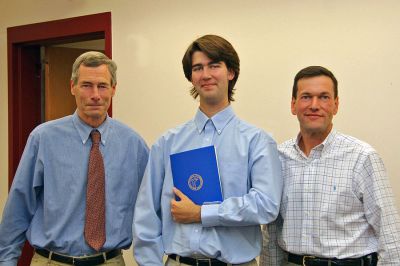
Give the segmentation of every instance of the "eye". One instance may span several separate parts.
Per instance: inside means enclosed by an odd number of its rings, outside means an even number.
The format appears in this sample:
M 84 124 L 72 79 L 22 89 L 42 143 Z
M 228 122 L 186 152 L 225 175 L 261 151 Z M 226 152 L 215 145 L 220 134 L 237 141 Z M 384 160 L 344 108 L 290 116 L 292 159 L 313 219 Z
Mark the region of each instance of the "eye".
M 212 64 L 211 63 L 209 67 L 212 69 L 215 69 L 220 67 L 220 64 L 216 63 Z
M 327 95 L 324 95 L 320 96 L 320 99 L 324 101 L 326 101 L 330 99 L 331 98 Z
M 99 84 L 98 87 L 98 89 L 100 89 L 104 90 L 108 88 L 108 85 L 104 84 Z
M 203 69 L 203 66 L 199 65 L 194 66 L 192 68 L 192 72 L 197 72 Z
M 311 96 L 309 95 L 303 95 L 302 94 L 301 99 L 306 100 L 312 99 L 311 98 Z
M 81 87 L 82 88 L 87 89 L 92 87 L 93 86 L 89 83 L 84 83 L 80 85 Z

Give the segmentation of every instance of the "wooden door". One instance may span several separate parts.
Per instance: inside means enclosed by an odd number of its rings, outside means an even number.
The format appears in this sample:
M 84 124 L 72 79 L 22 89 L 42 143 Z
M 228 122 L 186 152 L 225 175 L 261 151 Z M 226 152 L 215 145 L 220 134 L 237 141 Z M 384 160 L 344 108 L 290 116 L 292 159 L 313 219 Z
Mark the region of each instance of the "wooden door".
M 59 47 L 50 46 L 45 48 L 45 71 L 44 106 L 44 120 L 47 121 L 59 118 L 71 114 L 75 111 L 76 107 L 75 99 L 70 90 L 70 81 L 72 69 L 72 65 L 78 56 L 87 51 L 88 50 L 83 49 Z

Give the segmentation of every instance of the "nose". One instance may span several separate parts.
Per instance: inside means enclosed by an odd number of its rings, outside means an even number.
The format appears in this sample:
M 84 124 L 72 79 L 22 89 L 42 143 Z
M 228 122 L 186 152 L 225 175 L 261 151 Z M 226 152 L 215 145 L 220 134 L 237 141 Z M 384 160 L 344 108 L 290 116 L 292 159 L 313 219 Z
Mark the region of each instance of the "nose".
M 202 74 L 202 78 L 205 79 L 210 79 L 211 77 L 210 70 L 207 66 L 203 68 Z
M 310 108 L 313 110 L 318 110 L 319 108 L 319 101 L 318 97 L 314 96 L 315 97 L 312 97 L 310 105 Z
M 99 88 L 97 86 L 93 86 L 92 97 L 91 95 L 92 100 L 97 101 L 101 100 L 100 99 Z

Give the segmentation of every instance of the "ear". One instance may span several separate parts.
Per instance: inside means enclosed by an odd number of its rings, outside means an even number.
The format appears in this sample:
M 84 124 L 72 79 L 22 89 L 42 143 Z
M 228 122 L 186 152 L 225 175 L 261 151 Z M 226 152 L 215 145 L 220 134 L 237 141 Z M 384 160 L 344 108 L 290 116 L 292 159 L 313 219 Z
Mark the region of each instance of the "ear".
M 339 106 L 339 98 L 338 95 L 334 101 L 335 107 L 333 113 L 335 116 L 337 114 Z
M 229 69 L 228 72 L 228 79 L 229 81 L 233 80 L 235 76 L 235 72 L 231 69 Z
M 294 98 L 292 98 L 291 103 L 291 112 L 293 115 L 297 115 L 296 108 L 295 109 L 296 105 L 295 107 L 296 103 L 296 99 Z
M 115 94 L 116 88 L 117 84 L 116 83 L 113 87 L 112 85 L 112 98 Z
M 75 91 L 74 87 L 75 87 L 73 82 L 74 81 L 70 80 L 70 86 L 71 94 L 74 95 L 75 95 Z

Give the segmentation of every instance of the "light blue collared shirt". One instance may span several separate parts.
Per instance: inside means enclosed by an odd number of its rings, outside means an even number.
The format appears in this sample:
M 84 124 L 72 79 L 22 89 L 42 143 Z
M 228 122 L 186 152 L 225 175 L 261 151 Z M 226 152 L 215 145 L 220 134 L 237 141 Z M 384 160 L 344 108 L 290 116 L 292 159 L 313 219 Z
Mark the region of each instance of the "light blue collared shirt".
M 282 190 L 281 166 L 275 141 L 265 132 L 244 122 L 234 115 L 233 108 L 229 106 L 210 119 L 199 110 L 194 119 L 167 132 L 154 144 L 150 152 L 149 161 L 141 187 L 135 209 L 134 228 L 134 250 L 136 259 L 140 266 L 162 265 L 163 254 L 176 254 L 187 257 L 191 257 L 200 255 L 236 264 L 247 262 L 258 256 L 261 250 L 261 239 L 260 224 L 266 224 L 272 222 L 278 214 Z M 170 201 L 174 196 L 172 191 L 173 185 L 170 163 L 170 154 L 215 144 L 224 199 L 221 204 L 202 205 L 201 212 L 202 223 L 183 224 L 175 223 L 172 219 L 170 209 Z
M 90 133 L 93 129 L 82 121 L 76 114 L 42 124 L 35 128 L 30 135 L 16 173 L 4 211 L 2 221 L 0 225 L 0 265 L 16 265 L 17 260 L 21 253 L 20 249 L 26 239 L 36 248 L 43 248 L 56 252 L 73 256 L 79 256 L 97 253 L 86 244 L 84 237 L 84 229 L 86 198 L 86 189 L 89 153 L 92 144 Z M 106 241 L 102 249 L 106 251 L 121 248 L 128 248 L 132 241 L 132 223 L 136 198 L 148 158 L 148 149 L 142 138 L 130 128 L 107 116 L 105 122 L 97 128 L 101 134 L 101 142 L 100 149 L 104 159 L 106 190 Z

